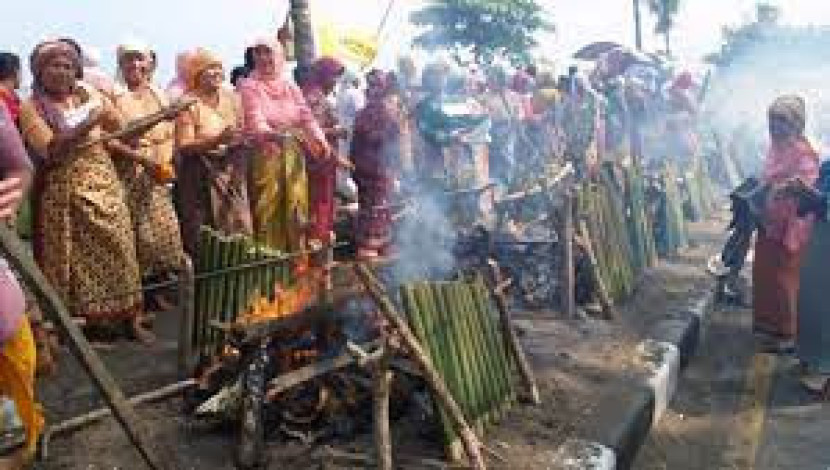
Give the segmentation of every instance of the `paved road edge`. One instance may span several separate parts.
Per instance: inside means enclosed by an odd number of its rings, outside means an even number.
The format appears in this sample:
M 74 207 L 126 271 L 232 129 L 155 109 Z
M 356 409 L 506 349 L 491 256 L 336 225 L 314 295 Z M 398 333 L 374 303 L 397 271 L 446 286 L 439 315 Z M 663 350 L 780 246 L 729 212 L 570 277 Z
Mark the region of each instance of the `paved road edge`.
M 689 307 L 677 315 L 658 322 L 654 327 L 649 338 L 643 340 L 638 349 L 638 353 L 647 366 L 648 373 L 640 380 L 615 383 L 599 394 L 595 411 L 580 427 L 576 438 L 567 441 L 555 452 L 551 469 L 558 470 L 622 470 L 630 468 L 640 448 L 665 411 L 674 395 L 680 375 L 696 352 L 704 331 L 704 325 L 714 307 L 714 292 L 707 290 L 690 303 Z

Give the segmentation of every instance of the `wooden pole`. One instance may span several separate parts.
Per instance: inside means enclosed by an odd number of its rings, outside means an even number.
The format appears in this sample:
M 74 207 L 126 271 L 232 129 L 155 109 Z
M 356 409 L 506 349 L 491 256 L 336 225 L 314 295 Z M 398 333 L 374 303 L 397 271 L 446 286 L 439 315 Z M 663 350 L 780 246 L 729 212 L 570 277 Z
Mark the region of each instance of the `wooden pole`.
M 573 245 L 574 229 L 574 194 L 570 188 L 564 192 L 563 216 L 563 220 L 561 232 L 563 252 L 563 258 L 561 290 L 561 306 L 566 317 L 571 318 L 576 318 L 575 283 L 575 265 Z
M 189 257 L 186 257 L 182 270 L 179 274 L 178 283 L 178 302 L 180 319 L 178 353 L 178 375 L 180 380 L 183 380 L 191 374 L 194 366 L 194 329 L 195 307 L 195 277 L 193 265 Z
M 384 316 L 397 331 L 400 335 L 403 343 L 407 348 L 413 359 L 423 371 L 425 380 L 430 387 L 435 397 L 448 414 L 459 434 L 473 470 L 485 470 L 486 466 L 481 451 L 481 443 L 468 424 L 460 408 L 452 396 L 438 373 L 433 366 L 429 357 L 409 327 L 392 302 L 379 286 L 378 282 L 368 268 L 360 264 L 355 264 L 355 272 L 366 288 L 368 293 L 376 303 Z
M 65 337 L 72 352 L 89 375 L 103 396 L 129 438 L 147 465 L 153 470 L 174 469 L 179 468 L 170 449 L 160 441 L 154 444 L 142 422 L 132 406 L 127 400 L 117 383 L 97 354 L 90 345 L 79 328 L 72 320 L 71 315 L 55 290 L 48 282 L 29 254 L 27 249 L 12 230 L 6 224 L 0 224 L 0 249 L 9 263 L 19 274 L 24 282 L 36 297 L 43 311 Z
M 503 338 L 510 353 L 516 361 L 523 384 L 529 401 L 535 405 L 542 404 L 539 389 L 529 361 L 522 347 L 517 334 L 513 326 L 506 296 L 503 290 L 498 289 L 504 281 L 501 271 L 496 261 L 491 259 L 488 263 L 493 287 L 490 292 L 498 311 Z
M 389 404 L 393 374 L 388 365 L 388 358 L 386 354 L 373 366 L 373 406 L 374 436 L 378 466 L 378 470 L 393 470 L 391 434 L 390 429 Z
M 590 272 L 597 289 L 597 294 L 601 307 L 606 318 L 610 320 L 616 320 L 621 317 L 615 307 L 600 273 L 597 260 L 592 245 L 592 238 L 585 220 L 580 220 L 579 225 L 580 239 L 589 259 Z

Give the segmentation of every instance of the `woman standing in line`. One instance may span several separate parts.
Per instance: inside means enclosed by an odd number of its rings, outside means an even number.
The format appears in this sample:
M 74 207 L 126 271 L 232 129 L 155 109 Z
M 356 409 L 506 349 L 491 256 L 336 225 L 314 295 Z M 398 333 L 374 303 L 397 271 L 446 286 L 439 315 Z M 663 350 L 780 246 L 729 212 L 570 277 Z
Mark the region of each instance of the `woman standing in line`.
M 40 267 L 49 281 L 57 290 L 73 315 L 86 318 L 89 325 L 111 327 L 116 321 L 126 321 L 136 339 L 150 341 L 152 336 L 142 325 L 143 312 L 139 269 L 136 256 L 134 234 L 123 188 L 108 150 L 119 150 L 122 155 L 128 148 L 117 140 L 106 145 L 96 140 L 104 133 L 118 130 L 124 125 L 120 115 L 108 99 L 80 82 L 81 58 L 71 46 L 61 40 L 39 44 L 32 54 L 31 67 L 34 77 L 34 95 L 21 106 L 20 123 L 21 133 L 32 151 L 37 154 L 39 163 L 33 194 L 34 209 L 33 250 Z
M 238 98 L 233 92 L 223 89 L 224 69 L 220 59 L 208 50 L 199 49 L 191 56 L 185 75 L 185 87 L 187 95 L 196 99 L 196 104 L 178 116 L 176 124 L 176 147 L 180 156 L 178 186 L 182 230 L 184 245 L 192 258 L 198 253 L 199 228 L 204 225 L 226 234 L 253 235 L 247 184 L 247 161 L 250 153 L 242 138 L 242 113 Z
M 273 248 L 286 252 L 294 252 L 304 248 L 309 222 L 308 185 L 306 173 L 305 155 L 309 154 L 313 158 L 330 158 L 332 153 L 324 134 L 298 87 L 283 76 L 285 60 L 283 48 L 277 41 L 264 39 L 253 44 L 246 54 L 253 66 L 250 76 L 240 83 L 245 132 L 254 140 L 254 148 L 249 189 L 252 201 L 255 238 Z M 298 143 L 297 139 L 307 143 L 306 148 Z M 286 138 L 285 134 L 292 134 L 297 138 Z
M 141 134 L 125 158 L 116 159 L 116 167 L 127 192 L 127 199 L 131 214 L 136 238 L 136 249 L 142 276 L 148 280 L 165 276 L 180 269 L 185 261 L 179 225 L 168 186 L 169 181 L 162 181 L 158 178 L 159 168 L 171 168 L 173 164 L 174 136 L 173 122 L 163 121 Z M 152 67 L 148 48 L 138 45 L 123 45 L 118 48 L 118 62 L 120 77 L 127 89 L 115 96 L 115 105 L 126 120 L 132 121 L 160 111 L 168 105 L 165 94 L 150 83 Z

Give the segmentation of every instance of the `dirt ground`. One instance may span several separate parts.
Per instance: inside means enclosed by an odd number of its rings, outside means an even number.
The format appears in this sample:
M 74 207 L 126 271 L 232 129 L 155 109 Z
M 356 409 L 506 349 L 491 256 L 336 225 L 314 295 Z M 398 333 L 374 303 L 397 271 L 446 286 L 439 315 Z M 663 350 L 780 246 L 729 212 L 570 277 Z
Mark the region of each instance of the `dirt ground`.
M 704 261 L 716 248 L 725 222 L 719 221 L 693 225 L 692 229 L 697 246 L 647 273 L 640 282 L 633 298 L 621 306 L 622 321 L 614 323 L 596 319 L 564 320 L 558 312 L 517 312 L 515 324 L 535 368 L 542 393 L 543 405 L 537 408 L 517 403 L 499 424 L 486 432 L 487 445 L 506 461 L 491 458 L 492 468 L 531 469 L 547 468 L 553 453 L 561 442 L 572 436 L 578 423 L 591 413 L 591 399 L 604 384 L 640 373 L 634 358 L 639 339 L 655 321 L 687 306 L 710 282 L 703 270 Z M 139 412 L 151 429 L 153 439 L 171 446 L 185 469 L 232 469 L 233 432 L 227 428 L 206 425 L 183 416 L 181 399 L 171 399 L 164 402 L 140 407 Z M 50 443 L 48 458 L 37 467 L 45 470 L 72 469 L 101 470 L 143 468 L 139 458 L 114 420 L 108 419 L 70 434 L 54 437 Z M 123 344 L 102 353 L 114 373 L 131 396 L 175 381 L 175 336 L 169 323 L 176 320 L 161 318 L 162 343 L 154 348 Z M 67 354 L 63 352 L 60 373 L 40 384 L 40 395 L 52 424 L 102 404 L 100 399 L 81 370 Z M 371 455 L 371 436 L 365 433 L 347 441 L 329 441 L 306 445 L 296 441 L 277 439 L 268 443 L 269 468 L 302 469 L 333 468 L 366 468 L 366 465 L 331 462 L 322 468 L 324 450 L 328 447 L 358 455 Z M 395 456 L 407 458 L 441 458 L 441 446 L 424 433 L 423 423 L 413 417 L 414 411 L 393 424 Z

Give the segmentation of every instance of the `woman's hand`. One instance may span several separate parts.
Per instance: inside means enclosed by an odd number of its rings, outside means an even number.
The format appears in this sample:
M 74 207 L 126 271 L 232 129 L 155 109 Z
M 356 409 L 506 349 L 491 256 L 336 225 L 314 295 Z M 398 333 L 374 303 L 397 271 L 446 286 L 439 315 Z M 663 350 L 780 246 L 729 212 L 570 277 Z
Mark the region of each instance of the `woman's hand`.
M 16 175 L 0 180 L 0 220 L 4 220 L 13 219 L 16 215 L 19 207 L 24 197 L 28 183 L 28 179 L 24 176 Z

